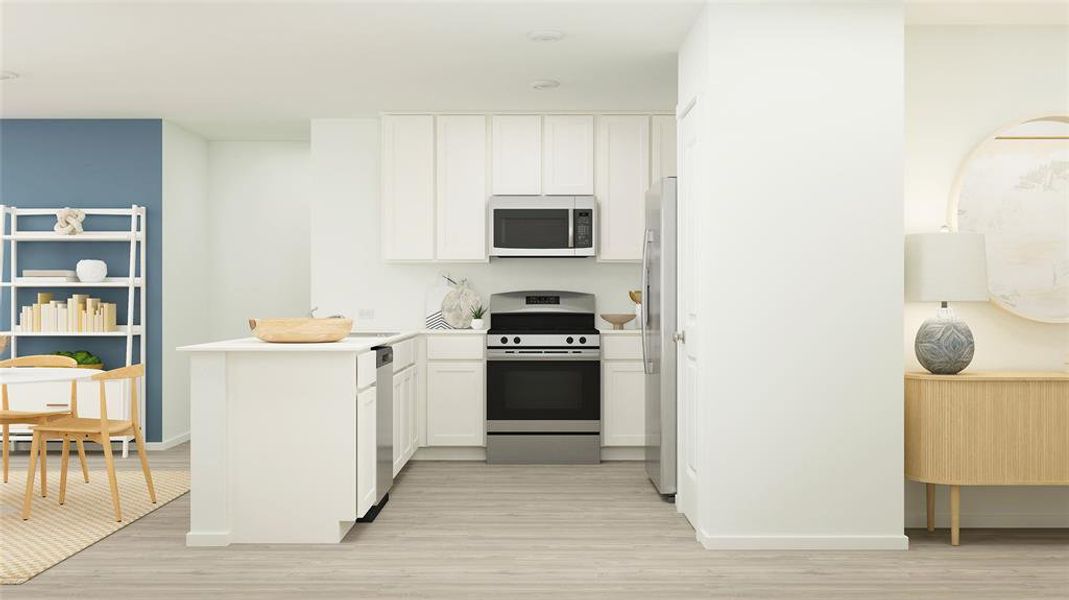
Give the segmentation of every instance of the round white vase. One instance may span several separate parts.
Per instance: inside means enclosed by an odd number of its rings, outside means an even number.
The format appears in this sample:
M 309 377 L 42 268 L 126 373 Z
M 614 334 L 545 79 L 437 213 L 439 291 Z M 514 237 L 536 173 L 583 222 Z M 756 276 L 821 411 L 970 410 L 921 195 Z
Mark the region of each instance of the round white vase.
M 472 330 L 480 330 L 484 329 L 484 319 L 477 319 L 473 318 L 470 325 Z
M 103 260 L 89 259 L 85 259 L 78 262 L 76 266 L 76 273 L 80 282 L 97 283 L 104 281 L 107 275 L 107 265 Z

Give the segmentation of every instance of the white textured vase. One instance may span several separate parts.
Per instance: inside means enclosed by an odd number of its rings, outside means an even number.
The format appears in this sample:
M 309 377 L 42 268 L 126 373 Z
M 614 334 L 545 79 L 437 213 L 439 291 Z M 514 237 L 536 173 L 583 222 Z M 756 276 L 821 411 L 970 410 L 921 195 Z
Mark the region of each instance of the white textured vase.
M 80 282 L 97 283 L 104 281 L 107 275 L 107 265 L 103 260 L 89 259 L 85 259 L 78 262 L 76 266 L 76 273 Z
M 471 329 L 476 330 L 480 330 L 484 329 L 484 319 L 479 319 L 473 318 L 471 322 Z

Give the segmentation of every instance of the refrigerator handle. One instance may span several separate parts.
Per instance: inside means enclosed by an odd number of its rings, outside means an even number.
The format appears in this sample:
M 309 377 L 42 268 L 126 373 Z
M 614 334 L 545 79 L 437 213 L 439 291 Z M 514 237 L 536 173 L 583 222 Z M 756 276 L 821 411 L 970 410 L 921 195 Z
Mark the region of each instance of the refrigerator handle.
M 648 251 L 652 230 L 646 229 L 643 234 L 641 285 L 642 300 L 639 312 L 639 321 L 641 332 L 641 337 L 642 357 L 644 374 L 650 374 L 649 362 L 647 346 L 648 324 L 647 313 L 650 299 L 649 288 L 649 278 Z

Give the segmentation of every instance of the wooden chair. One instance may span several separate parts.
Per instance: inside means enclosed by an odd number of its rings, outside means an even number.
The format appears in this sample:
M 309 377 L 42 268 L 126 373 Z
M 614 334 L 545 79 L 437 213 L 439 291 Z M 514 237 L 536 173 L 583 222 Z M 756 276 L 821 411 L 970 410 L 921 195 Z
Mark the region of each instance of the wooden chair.
M 8 483 L 9 469 L 10 424 L 36 425 L 51 419 L 75 414 L 77 409 L 77 381 L 72 381 L 71 386 L 69 410 L 49 411 L 10 411 L 7 384 L 2 385 L 2 404 L 0 404 L 0 426 L 2 426 L 2 455 L 3 483 Z M 73 358 L 56 355 L 32 355 L 0 361 L 0 367 L 33 367 L 76 368 L 78 363 Z M 47 496 L 47 448 L 43 444 L 40 448 L 41 472 L 41 497 Z M 88 483 L 89 479 L 87 462 L 83 442 L 77 441 L 77 447 L 84 481 Z
M 36 448 L 51 438 L 63 438 L 59 499 L 61 506 L 65 501 L 66 483 L 69 460 L 69 442 L 72 438 L 77 441 L 89 440 L 99 443 L 103 449 L 116 521 L 122 521 L 119 493 L 110 440 L 112 436 L 132 435 L 135 440 L 150 499 L 154 505 L 157 501 L 153 482 L 147 459 L 144 441 L 139 422 L 137 394 L 137 379 L 144 376 L 144 366 L 139 364 L 93 375 L 91 379 L 99 382 L 100 418 L 81 418 L 74 414 L 45 422 L 34 427 L 32 444 L 22 516 L 24 520 L 30 518 L 35 466 Z M 111 380 L 130 380 L 131 415 L 130 420 L 108 420 L 107 407 L 105 383 Z

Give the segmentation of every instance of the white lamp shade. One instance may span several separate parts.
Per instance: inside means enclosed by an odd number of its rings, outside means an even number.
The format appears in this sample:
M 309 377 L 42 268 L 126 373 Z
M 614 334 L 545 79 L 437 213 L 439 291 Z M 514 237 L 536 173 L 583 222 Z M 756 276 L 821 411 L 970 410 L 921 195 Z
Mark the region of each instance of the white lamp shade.
M 939 232 L 907 235 L 905 247 L 905 286 L 906 300 L 915 302 L 982 301 L 989 300 L 984 234 L 966 232 Z

